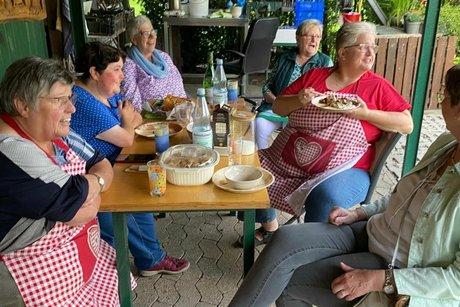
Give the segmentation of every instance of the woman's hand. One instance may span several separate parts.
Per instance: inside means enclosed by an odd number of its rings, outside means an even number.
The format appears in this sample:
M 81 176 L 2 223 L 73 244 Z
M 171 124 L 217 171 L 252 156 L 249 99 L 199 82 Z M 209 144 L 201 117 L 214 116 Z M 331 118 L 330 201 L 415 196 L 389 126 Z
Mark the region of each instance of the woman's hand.
M 343 299 L 347 301 L 351 301 L 370 292 L 379 291 L 383 291 L 383 287 L 385 282 L 385 270 L 375 270 L 355 269 L 341 262 L 340 265 L 342 270 L 346 272 L 332 281 L 331 288 L 332 292 L 340 299 Z
M 366 103 L 358 96 L 357 95 L 357 100 L 359 104 L 359 106 L 355 109 L 352 110 L 344 113 L 346 116 L 359 120 L 367 120 L 367 115 L 368 117 L 369 110 Z
M 272 108 L 273 112 L 281 116 L 287 116 L 291 113 L 299 109 L 307 107 L 311 102 L 312 99 L 319 94 L 312 88 L 310 87 L 305 89 L 300 90 L 297 94 L 293 95 L 281 95 L 277 96 Z
M 297 95 L 299 100 L 303 107 L 307 107 L 311 102 L 312 99 L 317 96 L 317 93 L 313 88 L 309 87 L 308 88 L 300 90 Z
M 124 104 L 123 102 L 119 100 L 118 103 L 119 113 L 123 124 L 131 124 L 134 128 L 134 120 L 137 112 L 132 104 L 129 100 L 125 100 Z
M 357 221 L 364 220 L 366 219 L 366 215 L 362 209 L 361 208 L 357 208 L 353 210 L 350 210 L 336 206 L 330 211 L 328 218 L 329 223 L 333 224 L 337 226 L 344 224 L 351 224 Z

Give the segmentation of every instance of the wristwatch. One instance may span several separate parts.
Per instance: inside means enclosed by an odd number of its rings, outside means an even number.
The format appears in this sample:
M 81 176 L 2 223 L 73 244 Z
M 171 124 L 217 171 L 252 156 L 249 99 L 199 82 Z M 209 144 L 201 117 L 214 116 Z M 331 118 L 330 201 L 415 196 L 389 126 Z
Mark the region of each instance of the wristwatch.
M 101 193 L 105 185 L 105 181 L 104 178 L 95 173 L 90 173 L 93 175 L 97 178 L 98 183 L 100 187 L 100 191 Z
M 385 283 L 383 289 L 384 293 L 387 294 L 391 294 L 395 293 L 395 288 L 393 278 L 393 270 L 391 269 L 386 269 L 385 272 Z

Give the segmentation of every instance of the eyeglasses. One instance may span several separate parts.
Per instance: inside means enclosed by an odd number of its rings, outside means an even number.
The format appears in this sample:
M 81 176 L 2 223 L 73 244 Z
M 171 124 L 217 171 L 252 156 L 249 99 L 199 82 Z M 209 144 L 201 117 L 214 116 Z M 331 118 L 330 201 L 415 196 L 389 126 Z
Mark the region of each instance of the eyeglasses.
M 43 99 L 54 101 L 60 108 L 64 108 L 68 103 L 69 101 L 74 105 L 76 101 L 77 97 L 75 94 L 73 94 L 69 96 L 51 97 L 49 97 L 43 96 L 38 98 Z
M 314 40 L 314 39 L 319 40 L 321 39 L 321 36 L 319 35 L 315 35 L 301 34 L 303 35 L 298 35 L 302 37 L 306 37 L 307 39 Z
M 153 29 L 149 31 L 144 31 L 137 33 L 140 35 L 145 38 L 154 37 L 158 36 L 157 35 L 157 30 L 155 29 Z
M 358 47 L 359 51 L 363 53 L 367 52 L 372 51 L 375 53 L 377 53 L 379 48 L 380 47 L 376 45 L 362 44 L 357 44 L 353 45 L 344 47 L 345 48 Z

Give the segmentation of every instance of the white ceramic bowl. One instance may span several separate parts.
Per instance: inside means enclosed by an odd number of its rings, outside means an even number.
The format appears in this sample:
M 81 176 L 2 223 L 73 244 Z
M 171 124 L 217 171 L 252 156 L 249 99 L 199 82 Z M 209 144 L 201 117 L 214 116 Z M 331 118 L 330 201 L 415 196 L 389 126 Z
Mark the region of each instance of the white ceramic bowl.
M 247 190 L 255 187 L 261 183 L 263 176 L 263 172 L 259 169 L 255 167 L 251 166 L 243 165 L 236 165 L 230 167 L 225 171 L 224 175 L 228 183 L 235 189 L 243 190 Z
M 214 172 L 214 167 L 220 161 L 220 156 L 218 152 L 212 149 L 200 145 L 192 144 L 180 145 L 172 146 L 161 155 L 159 163 L 162 166 L 166 168 L 166 177 L 168 182 L 177 185 L 192 186 L 205 184 L 211 179 Z

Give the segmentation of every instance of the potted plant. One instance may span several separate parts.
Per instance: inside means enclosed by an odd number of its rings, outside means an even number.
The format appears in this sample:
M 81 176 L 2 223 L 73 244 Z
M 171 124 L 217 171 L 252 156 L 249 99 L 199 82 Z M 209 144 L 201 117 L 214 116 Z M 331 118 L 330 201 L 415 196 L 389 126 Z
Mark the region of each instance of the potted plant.
M 343 20 L 344 23 L 353 22 L 359 22 L 361 19 L 361 12 L 363 8 L 363 4 L 364 0 L 355 0 L 357 1 L 352 1 L 353 5 L 351 9 L 351 11 L 346 11 L 342 12 L 342 16 Z
M 408 12 L 414 7 L 416 0 L 382 0 L 381 3 L 382 8 L 386 9 L 389 13 L 388 14 L 388 21 L 389 25 L 399 27 L 403 24 L 403 19 L 404 15 Z
M 418 12 L 411 12 L 404 15 L 404 26 L 405 32 L 411 34 L 420 33 L 420 27 L 423 20 L 424 19 L 422 14 Z

